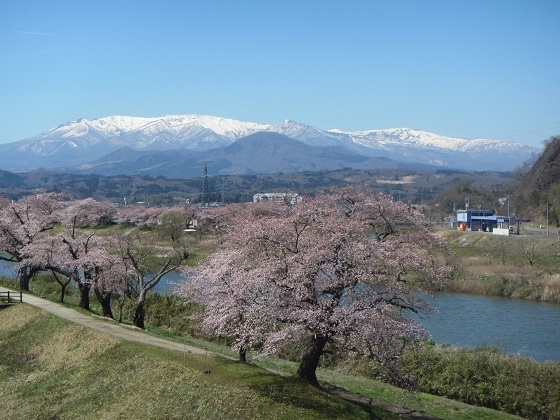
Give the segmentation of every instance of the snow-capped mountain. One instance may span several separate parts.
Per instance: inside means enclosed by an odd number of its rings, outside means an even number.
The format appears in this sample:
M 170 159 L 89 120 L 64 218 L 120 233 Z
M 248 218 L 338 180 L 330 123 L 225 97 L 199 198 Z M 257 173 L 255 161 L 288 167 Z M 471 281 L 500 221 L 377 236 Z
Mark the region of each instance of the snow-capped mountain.
M 524 161 L 537 149 L 519 143 L 484 139 L 470 140 L 443 136 L 419 130 L 404 128 L 347 132 L 335 129 L 323 130 L 288 120 L 275 125 L 241 121 L 213 116 L 188 114 L 149 118 L 121 116 L 113 116 L 91 120 L 83 119 L 66 123 L 31 138 L 12 143 L 0 145 L 0 169 L 12 171 L 26 171 L 37 167 L 50 168 L 62 168 L 89 163 L 123 147 L 144 151 L 183 149 L 194 151 L 205 151 L 229 145 L 242 138 L 258 132 L 271 132 L 281 134 L 311 146 L 338 146 L 367 157 L 385 157 L 400 161 L 471 170 L 510 170 Z
M 265 131 L 271 126 L 266 124 L 248 123 L 235 120 L 203 115 L 175 115 L 158 118 L 149 118 L 118 116 L 113 116 L 92 120 L 82 119 L 64 124 L 31 138 L 14 143 L 19 151 L 31 150 L 36 154 L 47 156 L 55 153 L 62 148 L 81 148 L 86 149 L 94 145 L 105 142 L 110 145 L 127 146 L 139 149 L 153 150 L 175 148 L 185 148 L 195 150 L 205 150 L 226 145 L 240 138 L 259 131 Z

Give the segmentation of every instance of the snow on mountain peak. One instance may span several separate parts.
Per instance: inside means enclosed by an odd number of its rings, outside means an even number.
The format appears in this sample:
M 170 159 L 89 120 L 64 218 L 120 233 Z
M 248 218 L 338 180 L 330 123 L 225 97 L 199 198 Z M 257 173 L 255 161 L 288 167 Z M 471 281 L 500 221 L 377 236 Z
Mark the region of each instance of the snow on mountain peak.
M 131 117 L 129 116 L 111 116 L 88 121 L 90 125 L 109 133 L 128 133 L 138 130 L 157 119 L 158 118 Z
M 189 114 L 171 115 L 160 117 L 145 118 L 139 117 L 118 116 L 106 117 L 91 121 L 90 124 L 103 131 L 117 135 L 121 133 L 130 133 L 156 127 L 154 131 L 169 130 L 178 132 L 189 127 L 197 127 L 210 130 L 219 135 L 232 140 L 239 138 L 258 131 L 263 131 L 269 128 L 270 124 L 264 124 L 247 122 L 226 118 L 207 115 Z
M 499 163 L 504 167 L 512 167 L 524 160 L 537 149 L 522 144 L 495 140 L 477 139 L 471 140 L 444 136 L 417 129 L 403 128 L 346 131 L 334 128 L 327 131 L 287 119 L 275 125 L 242 121 L 217 116 L 193 114 L 179 114 L 159 117 L 110 116 L 91 120 L 81 119 L 66 123 L 34 137 L 16 142 L 19 152 L 32 151 L 35 155 L 54 156 L 71 149 L 91 158 L 90 146 L 97 145 L 96 154 L 122 147 L 149 150 L 187 149 L 201 151 L 228 145 L 241 138 L 262 131 L 279 133 L 313 146 L 331 146 L 342 147 L 364 156 L 381 157 L 446 166 L 464 167 L 470 165 L 468 155 L 478 168 L 487 165 L 494 168 L 497 164 L 496 156 L 504 156 Z M 10 146 L 6 145 L 1 150 L 8 150 Z
M 425 148 L 463 152 L 475 147 L 480 147 L 502 149 L 525 147 L 527 146 L 499 140 L 477 139 L 469 139 L 445 136 L 418 129 L 410 128 L 393 128 L 389 129 L 382 129 L 362 130 L 349 132 L 337 129 L 332 129 L 328 131 L 334 134 L 347 135 L 353 138 L 355 142 L 367 147 L 372 147 L 382 145 L 387 147 L 396 146 L 411 146 Z

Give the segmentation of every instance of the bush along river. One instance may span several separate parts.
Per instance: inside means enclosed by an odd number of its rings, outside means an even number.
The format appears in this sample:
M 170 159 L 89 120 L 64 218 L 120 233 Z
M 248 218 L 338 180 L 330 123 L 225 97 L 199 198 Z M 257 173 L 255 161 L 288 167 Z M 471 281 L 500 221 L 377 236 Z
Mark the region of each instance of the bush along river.
M 507 298 L 463 294 L 441 293 L 427 299 L 431 305 L 437 309 L 436 313 L 420 316 L 420 323 L 431 333 L 433 341 L 458 347 L 472 348 L 480 346 L 489 346 L 497 348 L 503 352 L 533 358 L 538 361 L 554 360 L 560 362 L 560 304 L 538 302 Z M 153 290 L 159 293 L 171 293 L 175 283 L 185 280 L 179 273 L 173 272 L 164 278 Z M 14 265 L 0 260 L 0 276 L 15 277 L 16 273 Z
M 517 299 L 461 294 L 441 293 L 427 299 L 438 312 L 421 316 L 420 322 L 430 333 L 435 342 L 460 347 L 472 348 L 480 346 L 488 346 L 497 348 L 503 352 L 532 358 L 538 361 L 560 361 L 560 304 L 550 303 L 542 303 Z

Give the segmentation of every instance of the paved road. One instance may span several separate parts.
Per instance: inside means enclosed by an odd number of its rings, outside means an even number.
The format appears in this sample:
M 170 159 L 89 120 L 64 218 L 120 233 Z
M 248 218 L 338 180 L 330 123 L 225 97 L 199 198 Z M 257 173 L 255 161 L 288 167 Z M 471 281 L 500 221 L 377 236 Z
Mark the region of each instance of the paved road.
M 208 353 L 206 350 L 191 346 L 151 336 L 139 330 L 117 323 L 114 321 L 91 315 L 84 315 L 75 310 L 47 300 L 31 295 L 23 293 L 23 302 L 37 307 L 53 314 L 57 316 L 116 337 L 126 340 L 149 344 L 169 349 L 190 352 L 196 354 L 204 354 Z M 1 287 L 0 287 L 0 292 L 20 293 Z
M 523 227 L 523 232 L 522 236 L 534 238 L 539 239 L 537 238 L 550 239 L 558 239 L 558 229 L 550 227 L 548 230 L 548 236 L 547 233 L 547 229 L 542 228 Z

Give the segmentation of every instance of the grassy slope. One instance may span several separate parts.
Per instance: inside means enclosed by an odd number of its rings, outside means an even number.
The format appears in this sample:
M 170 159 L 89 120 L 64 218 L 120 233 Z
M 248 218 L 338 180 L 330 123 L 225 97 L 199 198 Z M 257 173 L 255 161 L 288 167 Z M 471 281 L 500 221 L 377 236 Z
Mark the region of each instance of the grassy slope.
M 9 417 L 36 418 L 220 418 L 317 418 L 350 416 L 356 418 L 368 418 L 370 414 L 360 406 L 332 396 L 323 391 L 287 378 L 282 378 L 256 367 L 242 365 L 222 358 L 178 353 L 143 345 L 121 341 L 70 323 L 25 305 L 15 305 L 0 312 L 0 399 L 2 407 L 0 417 L 10 413 Z
M 118 340 L 70 323 L 26 305 L 16 305 L 0 311 L 0 417 L 43 418 L 315 418 L 394 418 L 389 413 L 355 404 L 293 379 L 279 376 L 253 365 L 242 365 L 220 357 L 186 354 Z M 426 395 L 406 394 L 400 390 L 376 382 L 341 374 L 322 372 L 321 379 L 365 395 L 369 398 L 381 398 L 444 418 L 513 418 L 504 414 Z

